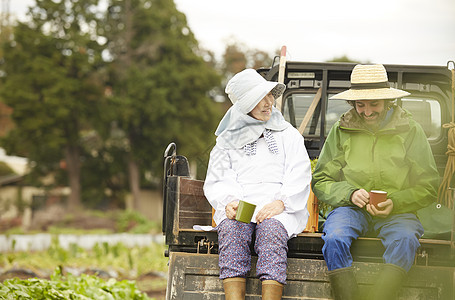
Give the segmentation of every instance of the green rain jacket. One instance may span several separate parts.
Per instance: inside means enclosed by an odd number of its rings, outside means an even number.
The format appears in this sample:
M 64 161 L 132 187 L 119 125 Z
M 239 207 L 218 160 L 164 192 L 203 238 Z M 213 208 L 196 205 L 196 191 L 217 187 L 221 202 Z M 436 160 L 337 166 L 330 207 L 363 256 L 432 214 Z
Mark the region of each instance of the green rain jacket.
M 351 196 L 354 191 L 362 188 L 368 191 L 375 189 L 388 191 L 388 196 L 394 203 L 392 214 L 415 212 L 419 209 L 427 206 L 436 200 L 439 181 L 439 176 L 429 143 L 421 126 L 411 118 L 409 113 L 398 106 L 394 106 L 389 112 L 386 118 L 388 122 L 375 132 L 369 131 L 358 113 L 353 109 L 342 115 L 340 119 L 332 128 L 325 142 L 313 174 L 312 185 L 314 193 L 318 199 L 334 207 L 354 205 L 350 200 Z

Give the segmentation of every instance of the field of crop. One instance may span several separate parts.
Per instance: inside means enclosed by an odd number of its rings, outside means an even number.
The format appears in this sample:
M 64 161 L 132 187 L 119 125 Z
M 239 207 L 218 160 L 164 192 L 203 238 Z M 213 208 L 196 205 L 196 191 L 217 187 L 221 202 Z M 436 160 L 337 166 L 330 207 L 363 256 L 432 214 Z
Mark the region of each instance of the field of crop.
M 137 247 L 129 248 L 120 243 L 112 246 L 107 243 L 97 244 L 90 250 L 86 250 L 74 245 L 68 249 L 64 249 L 54 240 L 51 246 L 47 251 L 37 252 L 13 252 L 0 254 L 0 279 L 3 283 L 0 290 L 0 299 L 16 299 L 6 295 L 23 295 L 27 294 L 30 299 L 39 299 L 38 294 L 45 296 L 49 294 L 49 299 L 73 299 L 112 299 L 146 299 L 151 298 L 164 299 L 166 284 L 167 260 L 164 256 L 165 245 L 156 243 L 146 247 Z M 106 293 L 112 296 L 101 296 Z M 49 293 L 56 293 L 51 297 Z M 63 298 L 58 298 L 61 293 Z M 131 298 L 126 297 L 127 293 Z

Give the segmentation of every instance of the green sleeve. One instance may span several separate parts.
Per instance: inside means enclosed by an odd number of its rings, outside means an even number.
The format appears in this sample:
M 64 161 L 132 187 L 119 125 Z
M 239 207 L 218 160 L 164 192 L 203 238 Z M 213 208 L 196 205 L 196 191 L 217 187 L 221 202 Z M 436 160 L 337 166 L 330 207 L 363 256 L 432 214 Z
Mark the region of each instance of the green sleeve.
M 420 209 L 429 205 L 436 200 L 439 181 L 439 175 L 429 143 L 423 130 L 420 125 L 413 121 L 413 125 L 409 134 L 406 139 L 406 162 L 411 166 L 408 181 L 408 186 L 402 190 L 389 194 L 389 198 L 394 202 L 394 208 L 392 213 L 408 213 L 415 212 Z
M 350 199 L 351 195 L 357 188 L 347 182 L 342 176 L 342 172 L 341 171 L 345 164 L 344 154 L 342 148 L 341 133 L 339 129 L 339 124 L 337 121 L 331 129 L 322 149 L 315 168 L 312 179 L 312 188 L 315 195 L 318 199 L 330 205 L 335 207 L 353 205 Z

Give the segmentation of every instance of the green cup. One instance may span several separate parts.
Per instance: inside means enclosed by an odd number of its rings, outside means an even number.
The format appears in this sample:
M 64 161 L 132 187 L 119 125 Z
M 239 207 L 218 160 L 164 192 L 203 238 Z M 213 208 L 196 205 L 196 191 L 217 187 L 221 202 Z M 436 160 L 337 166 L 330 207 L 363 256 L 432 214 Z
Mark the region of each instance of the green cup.
M 256 205 L 240 200 L 239 203 L 236 214 L 236 220 L 245 223 L 250 223 L 256 207 Z

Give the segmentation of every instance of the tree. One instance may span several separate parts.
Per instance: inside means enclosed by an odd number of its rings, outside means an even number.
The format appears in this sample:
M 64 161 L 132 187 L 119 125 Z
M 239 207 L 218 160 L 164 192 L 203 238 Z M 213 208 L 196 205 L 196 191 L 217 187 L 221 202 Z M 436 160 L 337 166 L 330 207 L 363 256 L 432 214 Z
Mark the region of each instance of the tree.
M 16 126 L 2 142 L 8 153 L 26 156 L 38 166 L 34 169 L 46 173 L 58 169 L 59 161 L 65 158 L 71 192 L 68 203 L 71 210 L 80 206 L 80 177 L 82 149 L 81 133 L 91 128 L 91 121 L 97 118 L 102 97 L 102 86 L 97 73 L 97 67 L 101 61 L 100 48 L 96 28 L 98 23 L 97 8 L 98 0 L 39 0 L 28 12 L 30 20 L 26 22 L 20 22 L 15 26 L 13 40 L 3 44 L 3 69 L 5 73 L 0 91 L 2 100 L 13 109 L 12 118 Z
M 225 51 L 223 55 L 223 74 L 227 75 L 227 77 L 230 77 L 246 68 L 247 66 L 247 56 L 246 51 L 242 50 L 242 46 L 235 42 L 233 42 L 226 45 Z
M 238 42 L 233 37 L 229 39 L 230 41 L 226 46 L 222 57 L 223 59 L 222 63 L 221 70 L 224 75 L 229 78 L 234 74 L 239 72 L 246 68 L 251 68 L 256 69 L 264 67 L 270 67 L 272 63 L 273 57 L 270 56 L 269 53 L 259 49 L 251 49 L 242 43 Z M 274 54 L 279 55 L 279 50 Z
M 220 116 L 212 101 L 207 95 L 208 91 L 219 84 L 220 76 L 201 57 L 197 42 L 187 25 L 185 16 L 177 10 L 172 0 L 110 0 L 103 33 L 107 39 L 107 54 L 111 61 L 108 85 L 112 87 L 111 104 L 117 108 L 113 119 L 124 132 L 128 143 L 126 152 L 130 189 L 133 196 L 134 208 L 137 208 L 140 188 L 140 181 L 145 171 L 152 170 L 154 175 L 161 177 L 163 151 L 169 142 L 174 141 L 186 156 L 194 158 L 211 144 L 215 128 Z
M 223 84 L 225 86 L 230 78 L 235 74 L 247 68 L 259 69 L 265 67 L 271 67 L 273 60 L 268 53 L 262 50 L 256 49 L 250 49 L 245 45 L 237 41 L 233 38 L 229 38 L 230 42 L 226 46 L 222 58 L 222 62 L 220 67 L 219 67 L 225 81 Z M 223 93 L 222 94 L 227 101 L 227 95 Z M 277 55 L 279 54 L 279 50 L 277 50 Z M 228 106 L 224 109 L 227 110 Z M 224 91 L 224 88 L 221 90 Z
M 6 163 L 2 161 L 0 161 L 0 179 L 3 176 L 12 175 L 16 174 L 14 170 Z
M 0 138 L 6 135 L 14 126 L 10 116 L 13 110 L 4 103 L 0 101 Z M 5 24 L 0 24 L 0 45 L 5 42 L 9 42 L 12 34 L 12 27 L 5 20 Z M 4 57 L 3 49 L 0 46 L 0 58 Z M 0 69 L 0 78 L 4 75 Z M 7 20 L 9 16 L 1 16 Z
M 346 55 L 342 55 L 344 56 L 335 57 L 328 61 L 329 62 L 347 62 L 358 63 L 362 63 L 356 60 L 353 60 L 347 56 Z M 365 63 L 367 63 L 366 61 Z

